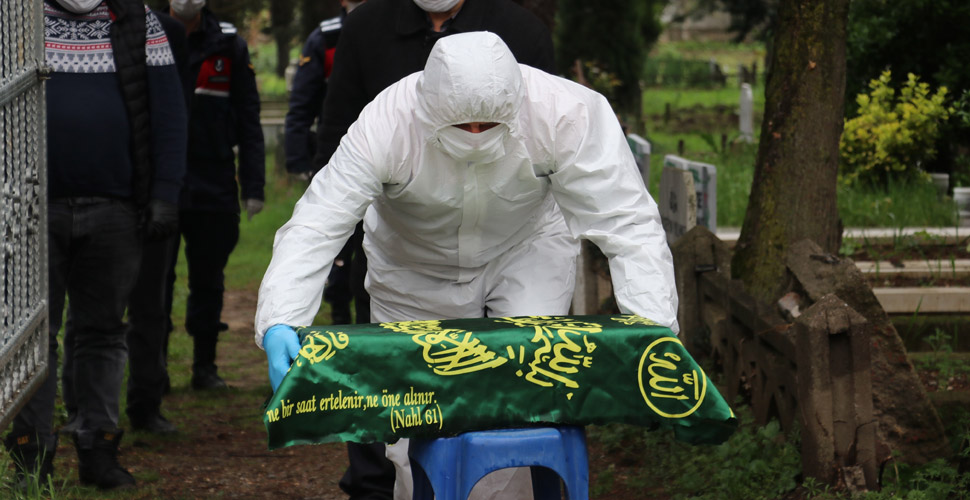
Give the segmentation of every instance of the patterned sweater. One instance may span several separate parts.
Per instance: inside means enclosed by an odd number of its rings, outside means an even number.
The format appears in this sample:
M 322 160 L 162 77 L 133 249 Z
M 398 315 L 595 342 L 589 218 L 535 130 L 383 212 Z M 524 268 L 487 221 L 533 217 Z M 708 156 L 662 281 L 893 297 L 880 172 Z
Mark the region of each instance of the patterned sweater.
M 64 10 L 51 0 L 45 0 L 45 40 L 46 62 L 53 70 L 46 87 L 48 131 L 48 189 L 50 199 L 92 196 L 128 199 L 132 196 L 132 164 L 130 150 L 130 129 L 125 103 L 116 72 L 110 37 L 113 16 L 104 2 L 87 14 L 77 15 Z M 176 204 L 185 170 L 187 129 L 186 111 L 179 76 L 164 32 L 157 18 L 148 11 L 146 48 L 149 108 L 151 116 L 151 155 L 154 172 L 151 197 Z

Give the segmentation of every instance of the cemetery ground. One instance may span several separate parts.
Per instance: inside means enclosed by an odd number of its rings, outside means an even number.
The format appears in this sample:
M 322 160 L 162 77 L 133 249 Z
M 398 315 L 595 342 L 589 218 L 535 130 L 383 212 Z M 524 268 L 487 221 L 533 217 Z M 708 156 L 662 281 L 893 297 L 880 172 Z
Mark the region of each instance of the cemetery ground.
M 273 233 L 289 216 L 303 185 L 279 178 L 273 147 L 267 154 L 267 205 L 252 221 L 243 220 L 241 238 L 227 269 L 227 292 L 223 319 L 231 327 L 220 339 L 218 358 L 220 371 L 232 388 L 228 391 L 200 393 L 189 389 L 191 342 L 179 325 L 173 335 L 169 359 L 174 390 L 163 401 L 163 413 L 180 428 L 178 434 L 166 437 L 127 431 L 122 442 L 120 461 L 134 473 L 139 485 L 133 490 L 106 494 L 78 484 L 75 453 L 68 437 L 62 435 L 56 462 L 54 495 L 28 494 L 25 498 L 116 499 L 277 498 L 346 499 L 336 484 L 348 463 L 342 443 L 290 447 L 269 452 L 262 420 L 262 405 L 269 395 L 265 356 L 252 342 L 252 324 L 257 288 L 270 255 Z M 588 428 L 591 498 L 623 500 L 689 498 L 722 499 L 777 499 L 828 498 L 822 485 L 801 479 L 797 435 L 786 436 L 776 423 L 757 427 L 741 401 L 731 402 L 744 425 L 724 446 L 690 446 L 673 440 L 669 433 L 628 426 L 612 425 Z M 727 86 L 716 88 L 647 88 L 644 93 L 645 136 L 654 148 L 648 188 L 656 199 L 664 154 L 673 154 L 717 166 L 718 226 L 740 226 L 748 198 L 757 146 L 739 141 L 737 108 L 739 87 L 735 78 L 729 77 Z M 950 440 L 956 447 L 970 436 L 970 332 L 967 315 L 932 315 L 917 313 L 893 318 L 926 390 L 939 410 Z M 840 189 L 838 203 L 845 227 L 954 227 L 953 203 L 927 185 L 895 185 L 884 191 Z M 947 498 L 916 494 L 907 496 L 914 484 L 926 488 L 966 487 L 950 498 L 968 498 L 970 470 L 956 476 L 956 465 L 938 463 L 917 469 L 891 464 L 883 471 L 884 492 L 872 498 Z M 859 261 L 869 258 L 887 261 L 932 260 L 940 263 L 965 258 L 968 241 L 931 250 L 901 238 L 886 246 L 865 241 L 845 242 L 841 253 Z M 708 45 L 671 46 L 675 56 L 703 60 L 715 57 L 728 67 L 763 59 L 731 50 L 729 64 Z M 13 465 L 0 453 L 0 498 L 25 497 L 9 488 Z M 185 306 L 184 262 L 179 270 L 174 322 L 180 325 Z M 754 131 L 760 130 L 764 80 L 755 81 Z M 966 278 L 952 282 L 940 272 L 933 286 L 968 284 Z M 886 276 L 873 276 L 871 286 L 883 286 Z M 326 324 L 328 317 L 324 309 L 314 324 Z M 64 424 L 64 409 L 58 406 L 58 424 Z M 717 383 L 714 367 L 704 366 Z
M 163 411 L 180 429 L 173 437 L 127 431 L 122 443 L 120 460 L 139 481 L 135 489 L 107 494 L 78 484 L 75 452 L 68 439 L 62 436 L 56 461 L 54 498 L 183 499 L 233 498 L 346 499 L 337 484 L 348 462 L 343 443 L 297 446 L 268 451 L 262 419 L 262 404 L 269 395 L 264 353 L 252 343 L 252 322 L 256 300 L 254 289 L 228 289 L 223 318 L 230 328 L 219 341 L 218 365 L 231 390 L 200 393 L 189 388 L 191 344 L 182 328 L 173 333 L 170 371 L 174 390 L 164 398 Z M 744 423 L 742 429 L 723 446 L 692 446 L 674 441 L 669 434 L 631 426 L 612 425 L 588 428 L 591 499 L 739 498 L 791 499 L 810 498 L 811 481 L 799 488 L 799 457 L 796 445 L 773 424 L 763 427 L 754 426 L 744 407 L 737 402 L 733 405 Z M 953 439 L 970 424 L 970 355 L 938 347 L 913 354 L 913 361 L 932 399 L 938 402 Z M 4 484 L 12 476 L 9 463 L 4 462 Z M 887 468 L 883 480 L 892 481 L 893 468 Z M 2 489 L 0 496 L 6 498 L 12 490 Z M 61 408 L 57 419 L 64 423 Z
M 252 328 L 258 282 L 270 240 L 261 225 L 279 224 L 257 218 L 245 223 L 239 249 L 230 262 L 223 320 L 230 326 L 219 341 L 218 365 L 232 389 L 220 392 L 199 392 L 189 389 L 191 342 L 180 325 L 173 334 L 170 354 L 173 389 L 163 402 L 163 411 L 180 429 L 176 436 L 160 436 L 128 431 L 122 442 L 120 460 L 139 480 L 134 490 L 106 494 L 77 483 L 76 455 L 68 437 L 62 435 L 56 462 L 54 498 L 182 499 L 209 498 L 267 499 L 271 498 L 346 499 L 337 484 L 347 464 L 345 446 L 340 443 L 289 447 L 269 452 L 262 420 L 262 405 L 269 395 L 265 356 L 253 343 Z M 810 492 L 825 490 L 820 486 L 801 482 L 797 436 L 786 436 L 775 422 L 758 428 L 740 400 L 732 403 L 744 426 L 722 446 L 691 446 L 675 441 L 668 433 L 630 426 L 612 425 L 588 428 L 591 499 L 743 498 L 786 499 L 811 498 Z M 916 314 L 895 319 L 926 390 L 940 411 L 952 442 L 965 438 L 970 428 L 970 329 L 966 315 L 942 317 Z M 966 243 L 933 245 L 924 238 L 895 238 L 895 244 L 862 241 L 843 250 L 855 260 L 966 259 Z M 886 467 L 883 481 L 910 481 L 905 468 Z M 176 325 L 182 323 L 179 312 L 184 310 L 185 286 L 183 277 L 176 288 Z M 13 472 L 5 457 L 0 460 L 4 473 L 0 485 L 7 484 Z M 326 324 L 328 317 L 325 305 L 315 324 Z M 0 486 L 0 498 L 14 497 L 11 490 Z M 279 218 L 279 208 L 268 207 L 268 218 Z M 63 424 L 66 415 L 58 407 L 58 424 Z M 713 367 L 705 366 L 715 382 L 718 377 Z M 128 427 L 127 419 L 122 416 L 122 427 Z M 293 189 L 282 184 L 277 190 Z

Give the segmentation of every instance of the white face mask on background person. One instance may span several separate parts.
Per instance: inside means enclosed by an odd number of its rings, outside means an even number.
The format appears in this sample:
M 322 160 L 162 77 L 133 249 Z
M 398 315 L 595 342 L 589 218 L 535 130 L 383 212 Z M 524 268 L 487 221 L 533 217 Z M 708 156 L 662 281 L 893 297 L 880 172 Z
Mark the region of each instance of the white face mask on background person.
M 495 161 L 505 156 L 505 141 L 508 136 L 509 129 L 507 125 L 499 124 L 493 127 L 478 133 L 469 132 L 454 126 L 449 126 L 438 130 L 436 145 L 445 153 L 457 161 L 465 162 L 486 163 Z
M 193 19 L 201 10 L 206 5 L 206 0 L 171 0 L 170 6 L 173 12 L 179 17 L 186 20 Z
M 70 12 L 77 14 L 84 14 L 92 11 L 99 5 L 101 4 L 102 0 L 56 0 L 59 5 Z
M 460 0 L 413 0 L 416 5 L 426 12 L 440 13 L 441 12 L 448 12 L 458 4 Z

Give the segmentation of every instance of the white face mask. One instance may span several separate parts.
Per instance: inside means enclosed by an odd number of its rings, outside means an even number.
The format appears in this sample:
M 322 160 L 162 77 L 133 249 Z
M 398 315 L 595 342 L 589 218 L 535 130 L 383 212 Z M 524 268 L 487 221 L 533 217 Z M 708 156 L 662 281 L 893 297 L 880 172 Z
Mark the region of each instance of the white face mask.
M 77 14 L 84 14 L 92 11 L 99 5 L 101 4 L 102 0 L 56 0 L 59 5 L 70 12 Z
M 344 8 L 348 14 L 351 12 L 363 3 L 363 0 L 359 1 L 346 1 L 344 4 Z
M 458 4 L 460 0 L 414 0 L 414 3 L 426 12 L 431 12 L 435 13 L 446 12 L 452 9 Z
M 206 0 L 171 0 L 170 6 L 173 12 L 180 18 L 184 20 L 190 20 L 195 18 L 195 17 L 206 4 Z
M 500 124 L 487 130 L 477 133 L 469 132 L 453 126 L 444 127 L 437 132 L 437 140 L 435 144 L 445 153 L 460 162 L 489 163 L 502 158 L 505 154 L 504 144 L 509 132 L 508 125 Z

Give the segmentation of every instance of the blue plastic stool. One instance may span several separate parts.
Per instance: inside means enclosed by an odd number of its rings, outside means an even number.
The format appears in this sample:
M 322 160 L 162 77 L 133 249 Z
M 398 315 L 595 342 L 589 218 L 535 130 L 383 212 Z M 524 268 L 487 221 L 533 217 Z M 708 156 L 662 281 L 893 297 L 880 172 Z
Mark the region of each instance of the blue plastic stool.
M 559 427 L 515 429 L 469 432 L 450 438 L 426 439 L 410 439 L 409 450 L 414 486 L 413 500 L 466 500 L 473 487 L 482 477 L 495 470 L 511 467 L 531 467 L 534 495 L 536 500 L 561 499 L 559 478 L 564 481 L 568 500 L 588 500 L 588 462 L 585 435 L 582 427 L 564 426 Z

